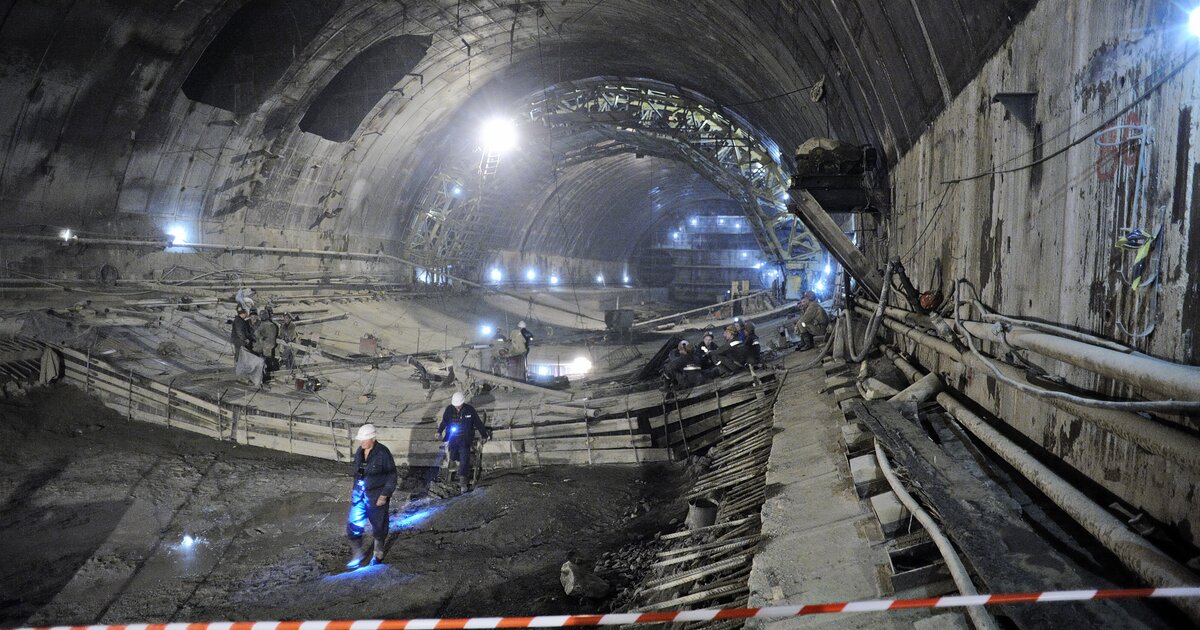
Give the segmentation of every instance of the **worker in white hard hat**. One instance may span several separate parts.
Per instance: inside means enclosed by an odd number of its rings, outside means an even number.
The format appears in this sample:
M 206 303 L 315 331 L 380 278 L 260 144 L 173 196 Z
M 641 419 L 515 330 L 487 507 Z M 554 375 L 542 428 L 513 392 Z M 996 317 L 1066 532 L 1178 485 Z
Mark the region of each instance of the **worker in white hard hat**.
M 516 328 L 512 330 L 509 336 L 509 342 L 511 346 L 511 351 L 508 356 L 509 366 L 509 376 L 521 380 L 527 380 L 527 357 L 533 340 L 533 336 L 526 327 L 526 322 L 522 320 L 518 323 Z
M 476 430 L 486 440 L 491 438 L 492 432 L 483 422 L 476 409 L 471 405 L 466 403 L 466 395 L 460 391 L 453 394 L 450 405 L 445 408 L 442 420 L 437 431 L 439 439 L 446 442 L 450 460 L 458 462 L 458 481 L 461 493 L 470 491 L 471 449 Z
M 348 516 L 346 532 L 353 550 L 353 558 L 345 565 L 349 568 L 359 568 L 365 557 L 362 541 L 366 525 L 370 524 L 374 538 L 372 564 L 382 563 L 388 533 L 389 501 L 397 486 L 397 471 L 393 457 L 389 449 L 376 441 L 377 431 L 374 425 L 367 423 L 359 428 L 355 438 L 360 444 L 353 456 L 354 484 L 351 491 L 351 506 Z

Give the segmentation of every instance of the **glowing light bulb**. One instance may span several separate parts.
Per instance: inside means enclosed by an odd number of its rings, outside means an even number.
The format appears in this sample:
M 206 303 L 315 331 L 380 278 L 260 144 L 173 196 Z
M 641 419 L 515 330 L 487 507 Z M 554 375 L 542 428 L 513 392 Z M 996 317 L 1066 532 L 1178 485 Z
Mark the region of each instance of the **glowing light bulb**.
M 492 268 L 489 272 L 489 277 L 492 282 L 499 282 L 502 280 L 503 276 L 502 272 L 497 268 Z
M 188 241 L 188 236 L 187 231 L 182 225 L 172 225 L 167 228 L 166 233 L 170 238 L 170 244 L 177 245 L 186 244 Z
M 517 133 L 515 124 L 509 119 L 497 117 L 485 122 L 481 130 L 481 146 L 490 153 L 503 153 L 515 147 L 517 142 Z

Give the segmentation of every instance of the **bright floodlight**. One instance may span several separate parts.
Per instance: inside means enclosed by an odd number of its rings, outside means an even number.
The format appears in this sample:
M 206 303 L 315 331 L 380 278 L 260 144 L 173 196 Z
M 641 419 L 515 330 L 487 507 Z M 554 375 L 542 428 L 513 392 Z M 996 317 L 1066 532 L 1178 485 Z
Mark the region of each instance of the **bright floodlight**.
M 679 240 L 680 236 L 679 232 L 672 232 L 672 239 L 675 240 Z
M 698 224 L 698 220 L 694 217 L 690 219 L 690 224 L 693 226 L 697 226 Z
M 485 122 L 481 130 L 481 145 L 488 153 L 503 153 L 515 147 L 517 140 L 516 126 L 511 120 L 503 118 L 494 118 Z
M 503 276 L 502 272 L 497 268 L 492 268 L 489 272 L 489 277 L 492 282 L 499 282 L 502 280 Z
M 180 225 L 172 225 L 167 228 L 166 233 L 170 238 L 170 243 L 174 245 L 186 244 L 188 235 L 186 229 Z
M 551 367 L 544 365 L 537 367 L 537 374 L 540 376 L 547 377 L 551 375 Z
M 62 229 L 59 234 L 60 238 L 62 238 L 65 243 L 71 241 L 74 236 L 70 229 Z
M 1200 37 L 1200 7 L 1196 7 L 1189 13 L 1188 22 L 1188 30 L 1193 36 Z
M 575 374 L 585 374 L 591 370 L 592 366 L 591 361 L 584 357 L 576 357 L 566 366 L 567 370 Z
M 191 535 L 185 534 L 183 537 L 181 542 L 183 547 L 191 547 L 195 543 L 195 539 Z
M 550 275 L 549 281 L 551 285 L 557 285 L 559 281 L 559 279 L 556 275 L 552 275 L 551 277 Z
M 743 252 L 740 253 L 741 258 L 743 258 L 744 259 L 748 257 L 748 253 L 743 251 Z
M 452 189 L 452 195 L 456 196 L 456 197 L 462 194 L 463 190 L 460 186 L 454 186 Z
M 537 272 L 533 269 L 528 269 L 525 274 L 527 281 L 532 282 L 537 279 Z
M 626 274 L 627 275 L 623 275 L 623 283 L 627 284 L 630 283 L 630 277 Z
M 494 332 L 494 327 L 488 324 L 484 324 L 480 326 L 480 334 L 484 337 L 490 337 Z
M 829 275 L 831 272 L 831 267 L 830 263 L 826 263 L 824 267 L 824 275 Z
M 597 283 L 601 284 L 604 282 L 604 278 L 603 274 L 598 274 L 595 279 Z
M 824 279 L 819 279 L 814 285 L 814 290 L 817 292 L 821 292 L 825 291 L 826 285 Z
M 782 193 L 782 197 L 784 201 L 789 201 L 790 199 L 790 193 L 789 193 L 785 191 L 785 192 Z

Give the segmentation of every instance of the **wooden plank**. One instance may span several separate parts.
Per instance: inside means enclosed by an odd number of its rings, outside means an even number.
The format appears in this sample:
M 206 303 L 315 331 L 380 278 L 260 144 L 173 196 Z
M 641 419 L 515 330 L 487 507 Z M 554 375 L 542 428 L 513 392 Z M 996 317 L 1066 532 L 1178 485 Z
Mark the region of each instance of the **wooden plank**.
M 585 430 L 585 423 L 581 420 L 576 422 L 559 424 L 545 425 L 514 425 L 513 429 L 503 428 L 493 429 L 494 436 L 512 439 L 529 439 L 535 437 L 535 430 L 537 437 L 574 437 L 585 436 L 589 434 L 596 435 L 627 433 L 627 422 L 623 420 L 604 420 L 588 423 L 588 429 Z
M 644 449 L 637 451 L 633 449 L 610 449 L 592 451 L 592 463 L 596 465 L 617 464 L 631 464 L 669 461 L 669 456 L 665 449 Z M 576 465 L 583 466 L 588 465 L 589 455 L 587 451 L 548 451 L 536 453 L 523 453 L 518 456 L 523 458 L 523 465 L 529 466 L 550 465 Z
M 598 436 L 590 438 L 585 437 L 573 438 L 545 438 L 539 437 L 535 440 L 526 440 L 521 442 L 536 441 L 538 450 L 542 451 L 561 450 L 587 450 L 589 446 L 594 450 L 613 449 L 628 449 L 636 447 L 646 448 L 651 446 L 651 437 L 646 435 L 640 436 L 632 440 L 627 436 Z
M 566 400 L 572 397 L 572 393 L 537 386 L 513 379 L 496 375 L 466 366 L 462 366 L 463 371 L 470 377 L 497 385 L 509 387 L 539 394 L 551 398 Z
M 908 420 L 892 404 L 885 401 L 854 401 L 846 404 L 859 421 L 867 425 L 884 445 L 894 463 L 902 466 L 945 524 L 944 533 L 953 539 L 989 592 L 1017 592 L 1035 584 L 1046 590 L 1066 590 L 1082 588 L 1114 588 L 1113 584 L 1060 552 L 1030 527 L 1021 516 L 1019 505 L 995 484 L 971 473 L 967 463 L 950 456 L 919 427 Z M 1138 627 L 1142 624 L 1122 606 L 1098 607 L 1083 603 L 1049 606 L 1003 606 L 1004 610 L 1019 627 L 1036 628 L 1059 627 Z

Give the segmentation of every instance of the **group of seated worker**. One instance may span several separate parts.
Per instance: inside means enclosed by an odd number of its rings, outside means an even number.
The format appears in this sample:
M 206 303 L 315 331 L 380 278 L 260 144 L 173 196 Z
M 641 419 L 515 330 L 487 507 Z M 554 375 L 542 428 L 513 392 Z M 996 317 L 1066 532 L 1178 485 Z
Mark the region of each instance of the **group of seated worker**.
M 681 340 L 671 352 L 663 368 L 663 376 L 672 386 L 682 388 L 693 387 L 723 376 L 735 373 L 750 365 L 761 363 L 761 344 L 752 322 L 738 320 L 723 330 L 724 345 L 717 344 L 712 331 L 706 331 L 700 344 L 694 346 L 687 340 Z

